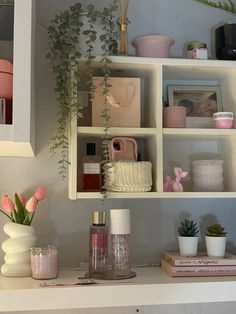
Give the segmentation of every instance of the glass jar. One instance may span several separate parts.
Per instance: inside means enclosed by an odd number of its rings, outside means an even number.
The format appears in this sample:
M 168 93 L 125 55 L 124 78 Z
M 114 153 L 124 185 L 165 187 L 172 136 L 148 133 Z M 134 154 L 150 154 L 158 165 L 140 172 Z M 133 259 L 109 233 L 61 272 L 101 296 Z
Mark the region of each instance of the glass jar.
M 223 167 L 224 161 L 222 160 L 194 160 L 196 161 L 191 161 L 192 176 L 193 190 L 195 192 L 220 192 L 224 191 L 224 171 Z
M 192 42 L 188 44 L 187 49 L 187 58 L 190 59 L 207 59 L 208 57 L 207 44 L 203 42 Z
M 32 247 L 31 250 L 31 263 L 32 277 L 35 279 L 55 279 L 58 275 L 58 252 L 56 248 L 52 246 L 49 246 L 45 248 L 39 247 Z

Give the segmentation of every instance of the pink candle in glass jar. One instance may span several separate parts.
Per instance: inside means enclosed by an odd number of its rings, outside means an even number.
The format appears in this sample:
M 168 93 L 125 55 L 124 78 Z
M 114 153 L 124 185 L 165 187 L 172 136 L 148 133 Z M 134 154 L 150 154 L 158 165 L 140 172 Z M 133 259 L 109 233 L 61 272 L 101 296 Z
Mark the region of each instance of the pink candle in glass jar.
M 58 252 L 56 248 L 51 246 L 46 247 L 48 248 L 35 247 L 31 248 L 31 261 L 32 277 L 35 279 L 53 279 L 57 277 L 58 273 L 58 262 L 57 260 L 58 256 Z
M 229 129 L 234 127 L 234 116 L 233 112 L 217 112 L 213 114 L 213 126 L 216 128 L 225 129 Z

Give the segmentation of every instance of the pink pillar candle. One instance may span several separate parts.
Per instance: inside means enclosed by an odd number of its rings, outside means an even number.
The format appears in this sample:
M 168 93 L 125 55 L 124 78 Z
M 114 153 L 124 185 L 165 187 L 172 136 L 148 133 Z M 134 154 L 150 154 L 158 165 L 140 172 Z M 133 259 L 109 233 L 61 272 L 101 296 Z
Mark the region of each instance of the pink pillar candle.
M 41 248 L 37 247 L 35 248 L 31 248 L 31 261 L 32 277 L 36 279 L 53 279 L 57 277 L 58 273 L 58 264 L 57 260 L 58 254 L 57 250 L 53 247 L 50 246 L 46 248 Z
M 186 108 L 182 106 L 172 106 L 168 107 L 165 107 L 163 111 L 164 114 L 163 121 L 164 128 L 185 128 L 186 126 Z

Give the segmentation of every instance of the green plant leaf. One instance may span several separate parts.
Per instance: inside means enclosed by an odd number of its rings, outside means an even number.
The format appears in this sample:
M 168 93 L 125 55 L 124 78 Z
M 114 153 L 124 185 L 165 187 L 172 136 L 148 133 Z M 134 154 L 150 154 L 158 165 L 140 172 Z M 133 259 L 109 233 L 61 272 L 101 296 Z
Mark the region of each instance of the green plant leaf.
M 231 0 L 228 0 L 228 3 L 223 1 L 213 2 L 215 1 L 207 0 L 195 0 L 197 1 L 207 5 L 213 7 L 213 8 L 222 9 L 226 11 L 230 12 L 234 14 L 236 14 L 236 10 L 234 4 Z

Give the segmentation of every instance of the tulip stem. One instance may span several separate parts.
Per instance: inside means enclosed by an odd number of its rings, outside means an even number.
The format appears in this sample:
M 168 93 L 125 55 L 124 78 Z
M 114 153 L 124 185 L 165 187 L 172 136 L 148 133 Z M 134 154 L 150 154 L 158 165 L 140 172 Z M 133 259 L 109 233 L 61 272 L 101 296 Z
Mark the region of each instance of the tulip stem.
M 26 223 L 28 218 L 29 218 L 29 212 L 28 212 L 25 217 L 23 221 L 23 224 L 30 225 L 32 220 L 32 218 L 30 222 L 28 219 L 28 223 Z
M 29 225 L 31 225 L 35 212 L 34 211 L 29 222 Z
M 11 220 L 12 220 L 12 217 L 11 217 L 2 210 L 0 208 L 0 212 L 1 212 L 5 215 Z

